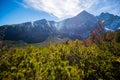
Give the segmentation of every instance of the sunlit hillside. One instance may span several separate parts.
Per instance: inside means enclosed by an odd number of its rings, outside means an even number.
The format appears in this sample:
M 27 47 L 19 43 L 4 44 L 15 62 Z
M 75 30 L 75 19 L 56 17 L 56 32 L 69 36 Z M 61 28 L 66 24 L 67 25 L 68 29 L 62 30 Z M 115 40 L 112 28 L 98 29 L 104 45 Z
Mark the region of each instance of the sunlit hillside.
M 0 61 L 1 59 L 0 66 L 0 79 L 3 80 L 14 80 L 12 79 L 19 80 L 119 80 L 120 76 L 119 77 L 120 71 L 120 32 L 107 32 L 109 33 L 102 34 L 98 36 L 93 36 L 93 34 L 90 38 L 82 40 L 83 41 L 77 40 L 74 41 L 68 40 L 64 43 L 56 44 L 57 45 L 49 44 L 48 46 L 40 47 L 36 47 L 32 45 L 27 46 L 23 48 L 17 48 L 13 47 L 9 48 L 2 48 L 0 51 Z

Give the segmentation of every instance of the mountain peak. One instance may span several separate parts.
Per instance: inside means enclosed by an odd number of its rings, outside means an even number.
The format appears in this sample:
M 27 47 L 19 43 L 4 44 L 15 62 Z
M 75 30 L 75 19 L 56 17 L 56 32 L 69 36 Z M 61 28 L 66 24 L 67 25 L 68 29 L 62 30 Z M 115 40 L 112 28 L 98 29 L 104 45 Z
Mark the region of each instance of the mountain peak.
M 85 10 L 84 10 L 80 13 L 89 13 Z
M 78 14 L 77 17 L 80 16 L 89 16 L 93 14 L 88 13 L 88 12 L 84 10 Z
M 113 16 L 115 15 L 105 12 L 107 13 L 103 12 L 98 16 Z

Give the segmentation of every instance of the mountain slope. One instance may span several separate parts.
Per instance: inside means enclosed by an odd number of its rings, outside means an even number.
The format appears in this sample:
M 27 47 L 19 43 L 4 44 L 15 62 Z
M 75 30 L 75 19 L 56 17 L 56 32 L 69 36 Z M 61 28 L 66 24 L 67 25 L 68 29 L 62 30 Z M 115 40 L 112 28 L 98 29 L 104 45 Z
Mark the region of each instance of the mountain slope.
M 101 13 L 98 17 L 97 15 L 98 20 L 104 20 L 105 22 L 106 29 L 107 28 L 114 30 L 115 30 L 119 29 L 120 25 L 120 16 L 112 15 L 114 14 L 105 13 Z
M 14 41 L 18 40 L 22 40 L 29 43 L 35 43 L 33 42 L 37 43 L 35 42 L 41 42 L 45 40 L 50 36 L 48 35 L 51 35 L 55 34 L 53 32 L 55 31 L 55 27 L 54 26 L 55 22 L 50 22 L 44 19 L 45 20 L 41 20 L 33 22 L 33 24 L 30 22 L 23 23 L 21 24 L 9 25 L 5 25 L 0 27 L 1 30 L 4 30 L 5 35 L 4 38 L 6 40 L 16 40 Z
M 89 12 L 83 11 L 81 13 L 74 17 L 64 20 L 60 22 L 59 23 L 59 30 L 58 30 L 61 34 L 69 36 L 73 38 L 73 39 L 80 38 L 88 36 L 89 35 L 83 35 L 89 33 L 89 31 L 90 31 L 95 28 L 97 24 L 97 20 L 95 16 L 91 14 L 87 13 Z

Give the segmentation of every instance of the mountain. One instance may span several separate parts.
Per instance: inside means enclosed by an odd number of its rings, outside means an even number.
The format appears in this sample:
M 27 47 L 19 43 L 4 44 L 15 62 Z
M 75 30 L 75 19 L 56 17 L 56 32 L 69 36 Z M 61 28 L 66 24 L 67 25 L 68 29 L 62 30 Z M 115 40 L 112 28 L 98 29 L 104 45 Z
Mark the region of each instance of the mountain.
M 99 21 L 102 21 L 102 24 L 104 21 L 105 29 L 108 30 L 112 30 L 114 31 L 120 29 L 120 16 L 117 16 L 112 14 L 106 13 L 102 13 L 98 16 L 95 16 L 91 14 L 84 10 L 85 11 L 83 11 L 77 15 L 71 18 L 69 18 L 59 22 L 51 21 L 49 21 L 45 19 L 39 20 L 32 22 L 27 22 L 19 24 L 7 25 L 0 26 L 0 39 L 8 40 L 19 41 L 17 40 L 22 40 L 28 43 L 35 43 L 42 42 L 48 39 L 50 36 L 55 37 L 63 38 L 78 39 L 82 39 L 88 37 L 89 37 L 89 32 L 95 29 L 98 25 Z
M 12 41 L 22 40 L 28 43 L 32 43 L 41 42 L 47 39 L 50 35 L 54 35 L 56 30 L 55 26 L 55 22 L 53 21 L 48 21 L 44 19 L 41 20 L 40 20 L 33 22 L 28 22 L 20 24 L 8 25 L 1 26 L 0 29 L 2 32 L 3 30 L 5 34 L 4 39 L 7 40 L 14 40 Z
M 97 15 L 98 20 L 104 20 L 106 28 L 113 30 L 116 30 L 120 28 L 120 16 L 115 15 L 107 13 L 101 13 L 98 17 Z
M 97 19 L 94 15 L 87 13 L 89 12 L 83 11 L 82 12 L 74 17 L 64 20 L 60 22 L 59 23 L 59 30 L 57 31 L 61 32 L 59 33 L 70 37 L 73 39 L 79 38 L 77 39 L 82 38 L 88 36 L 87 33 L 90 33 L 88 32 L 92 30 L 96 27 L 97 23 Z

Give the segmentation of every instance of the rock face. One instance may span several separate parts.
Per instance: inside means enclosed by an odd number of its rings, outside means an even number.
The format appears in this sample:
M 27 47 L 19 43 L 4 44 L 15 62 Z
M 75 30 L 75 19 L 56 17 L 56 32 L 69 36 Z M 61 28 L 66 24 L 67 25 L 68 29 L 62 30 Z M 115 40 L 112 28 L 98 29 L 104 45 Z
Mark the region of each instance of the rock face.
M 119 29 L 120 25 L 120 16 L 112 15 L 114 14 L 105 13 L 101 13 L 98 17 L 97 15 L 98 20 L 104 20 L 105 22 L 106 28 L 113 30 L 115 30 Z
M 104 21 L 105 25 L 105 29 L 110 30 L 114 30 L 114 31 L 119 29 L 120 27 L 120 17 L 118 16 L 113 15 L 108 13 L 102 13 L 98 16 L 95 16 L 85 11 L 82 11 L 82 12 L 75 16 L 71 18 L 69 18 L 59 22 L 51 21 L 49 21 L 45 19 L 40 20 L 32 22 L 28 22 L 19 24 L 10 25 L 6 25 L 0 26 L 0 35 L 3 35 L 4 33 L 4 37 L 2 37 L 6 40 L 13 40 L 17 41 L 18 40 L 22 40 L 28 43 L 33 43 L 45 41 L 49 36 L 58 36 L 58 35 L 62 37 L 67 37 L 73 39 L 81 39 L 89 36 L 89 32 L 97 27 L 98 21 L 100 20 Z

